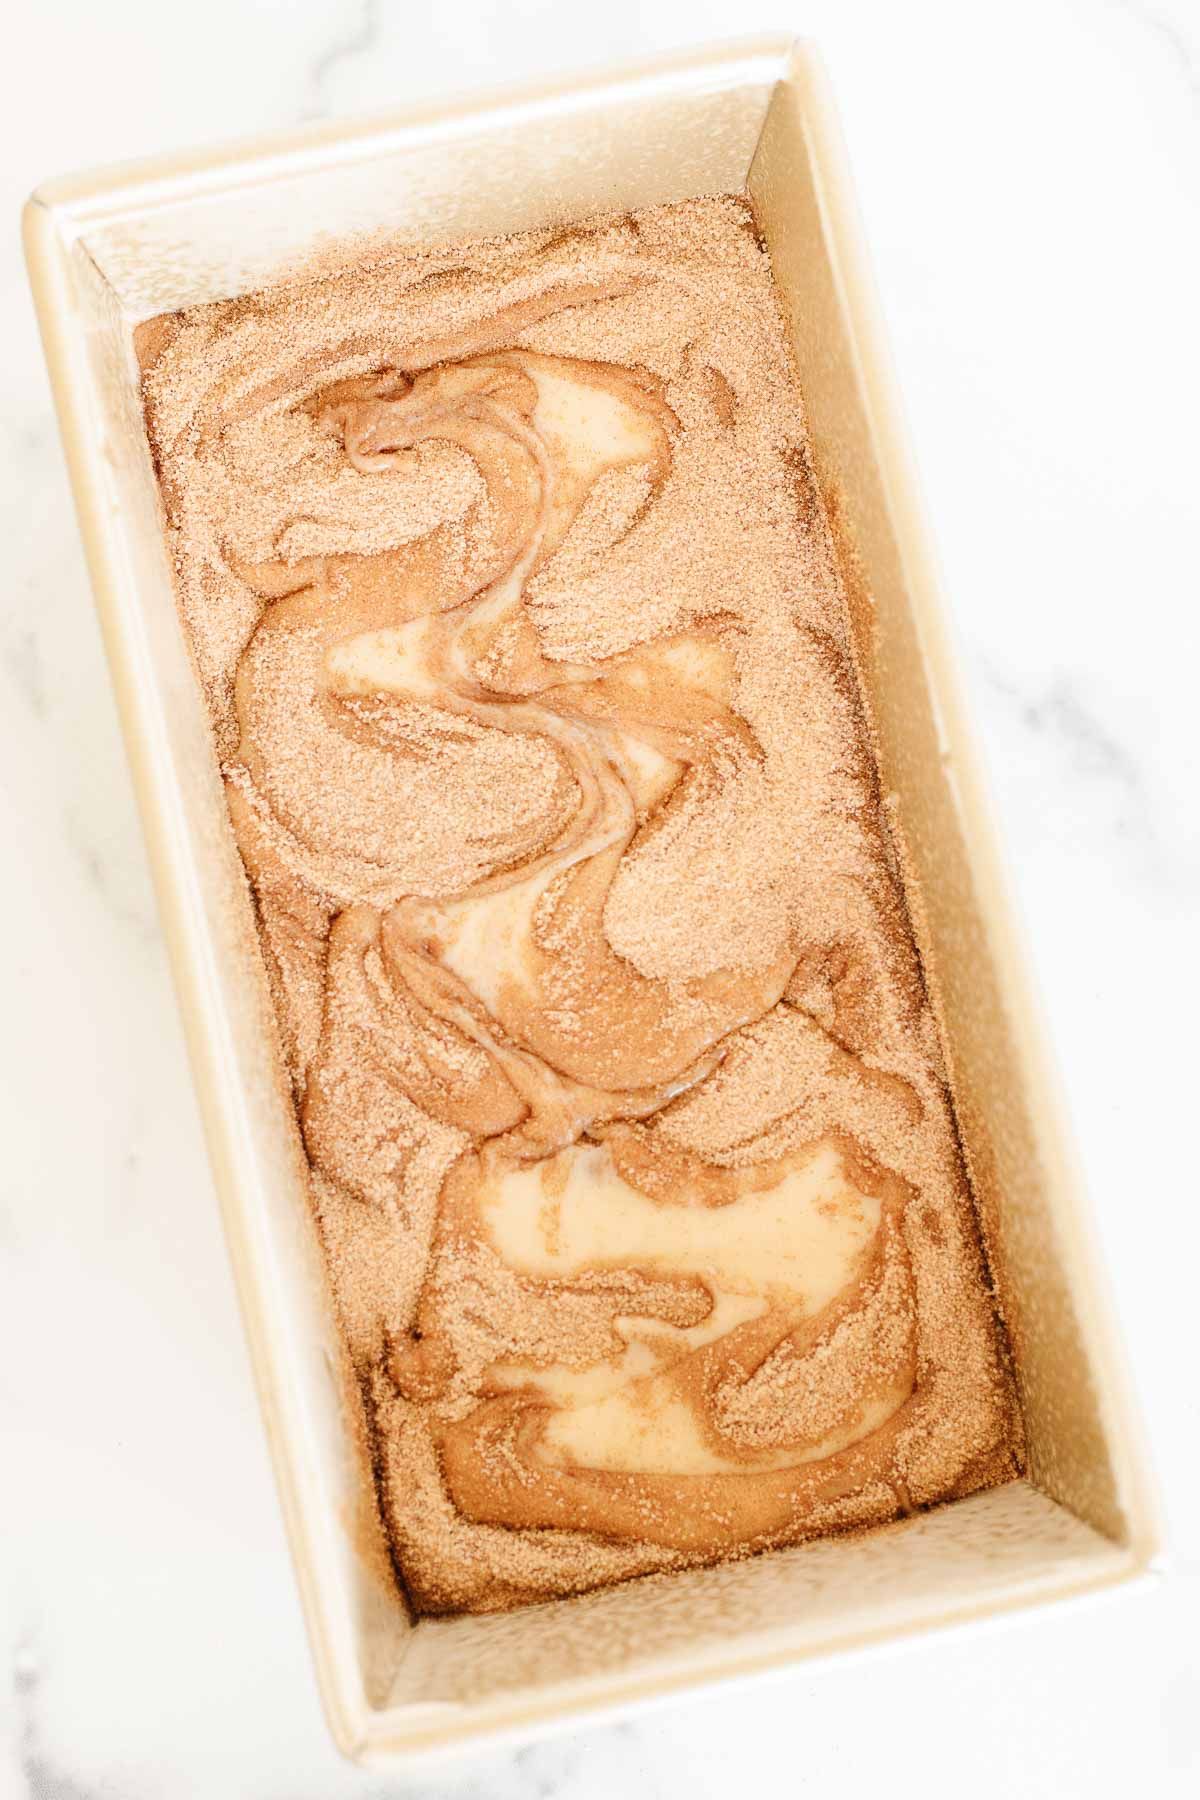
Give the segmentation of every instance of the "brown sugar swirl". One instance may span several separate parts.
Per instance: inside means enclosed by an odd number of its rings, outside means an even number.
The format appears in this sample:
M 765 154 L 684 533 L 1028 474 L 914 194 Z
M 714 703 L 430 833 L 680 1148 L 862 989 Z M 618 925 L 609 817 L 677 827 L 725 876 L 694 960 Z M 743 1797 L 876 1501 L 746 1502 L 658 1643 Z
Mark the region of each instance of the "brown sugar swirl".
M 767 263 L 741 199 L 724 195 L 594 225 L 389 260 L 143 326 L 138 346 L 183 616 L 205 692 L 257 918 L 334 1291 L 375 1439 L 382 1509 L 407 1591 L 421 1611 L 495 1608 L 890 1519 L 1014 1474 L 1021 1440 L 917 957 L 888 841 L 851 664 L 845 609 Z

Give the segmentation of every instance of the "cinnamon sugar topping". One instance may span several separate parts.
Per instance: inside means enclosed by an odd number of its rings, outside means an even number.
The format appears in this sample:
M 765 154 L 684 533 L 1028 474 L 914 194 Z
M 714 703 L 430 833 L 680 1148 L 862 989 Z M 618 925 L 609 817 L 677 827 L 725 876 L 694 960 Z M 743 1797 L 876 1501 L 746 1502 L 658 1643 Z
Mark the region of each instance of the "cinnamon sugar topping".
M 770 275 L 743 200 L 723 195 L 596 224 L 381 262 L 143 327 L 146 417 L 162 480 L 179 593 L 248 873 L 335 1295 L 380 1452 L 381 1504 L 411 1597 L 425 1611 L 496 1608 L 870 1523 L 1009 1477 L 1019 1465 L 1020 1435 L 903 896 L 896 886 L 849 657 L 845 608 Z

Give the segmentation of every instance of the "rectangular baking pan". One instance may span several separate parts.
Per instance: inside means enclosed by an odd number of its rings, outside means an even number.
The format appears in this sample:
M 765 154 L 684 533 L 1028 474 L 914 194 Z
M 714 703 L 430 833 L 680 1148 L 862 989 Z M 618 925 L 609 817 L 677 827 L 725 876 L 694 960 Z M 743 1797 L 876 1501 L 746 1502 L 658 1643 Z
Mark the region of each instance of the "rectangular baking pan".
M 992 838 L 828 88 L 811 46 L 771 37 L 682 54 L 615 74 L 294 134 L 47 183 L 26 207 L 27 256 L 80 520 L 145 827 L 262 1406 L 325 1707 L 339 1747 L 365 1764 L 409 1763 L 417 1753 L 531 1733 L 677 1690 L 1134 1580 L 1158 1555 L 1157 1515 L 1073 1162 Z M 291 1116 L 274 1075 L 269 1003 L 204 711 L 177 616 L 132 352 L 132 328 L 150 315 L 247 291 L 379 234 L 418 245 L 509 232 L 748 186 L 769 249 L 795 347 L 818 472 L 840 541 L 863 687 L 878 733 L 884 794 L 913 878 L 914 920 L 951 1070 L 958 1120 L 1016 1356 L 1029 1442 L 1029 1477 L 858 1538 L 819 1541 L 735 1565 L 659 1578 L 505 1615 L 409 1620 L 393 1581 L 347 1393 Z

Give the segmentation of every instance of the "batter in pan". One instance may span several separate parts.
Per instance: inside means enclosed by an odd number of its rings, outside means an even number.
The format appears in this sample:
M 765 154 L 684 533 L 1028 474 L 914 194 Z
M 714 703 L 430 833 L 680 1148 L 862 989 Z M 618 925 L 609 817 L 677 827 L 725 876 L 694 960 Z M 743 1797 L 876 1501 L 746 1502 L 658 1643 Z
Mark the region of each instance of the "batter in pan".
M 376 1446 L 382 1508 L 409 1596 L 422 1611 L 496 1608 L 877 1522 L 1009 1477 L 1019 1467 L 1019 1428 L 851 663 L 847 618 L 767 261 L 742 199 L 727 195 L 552 233 L 386 259 L 322 280 L 154 321 L 140 332 L 148 426 L 158 463 L 183 616 L 204 688 L 258 924 L 331 1277 Z

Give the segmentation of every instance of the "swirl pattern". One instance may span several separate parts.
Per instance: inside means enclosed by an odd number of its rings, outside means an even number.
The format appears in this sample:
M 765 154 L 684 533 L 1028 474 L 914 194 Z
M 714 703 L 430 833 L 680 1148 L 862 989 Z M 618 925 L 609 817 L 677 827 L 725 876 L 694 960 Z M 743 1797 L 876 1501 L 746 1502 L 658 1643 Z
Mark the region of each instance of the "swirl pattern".
M 407 1589 L 422 1610 L 489 1609 L 888 1518 L 1012 1474 L 1020 1435 L 850 662 L 845 612 L 767 267 L 742 202 L 727 196 L 561 233 L 391 261 L 143 328 L 146 400 L 187 626 L 223 760 L 231 817 L 252 887 L 331 1276 L 375 1436 L 383 1507 Z

